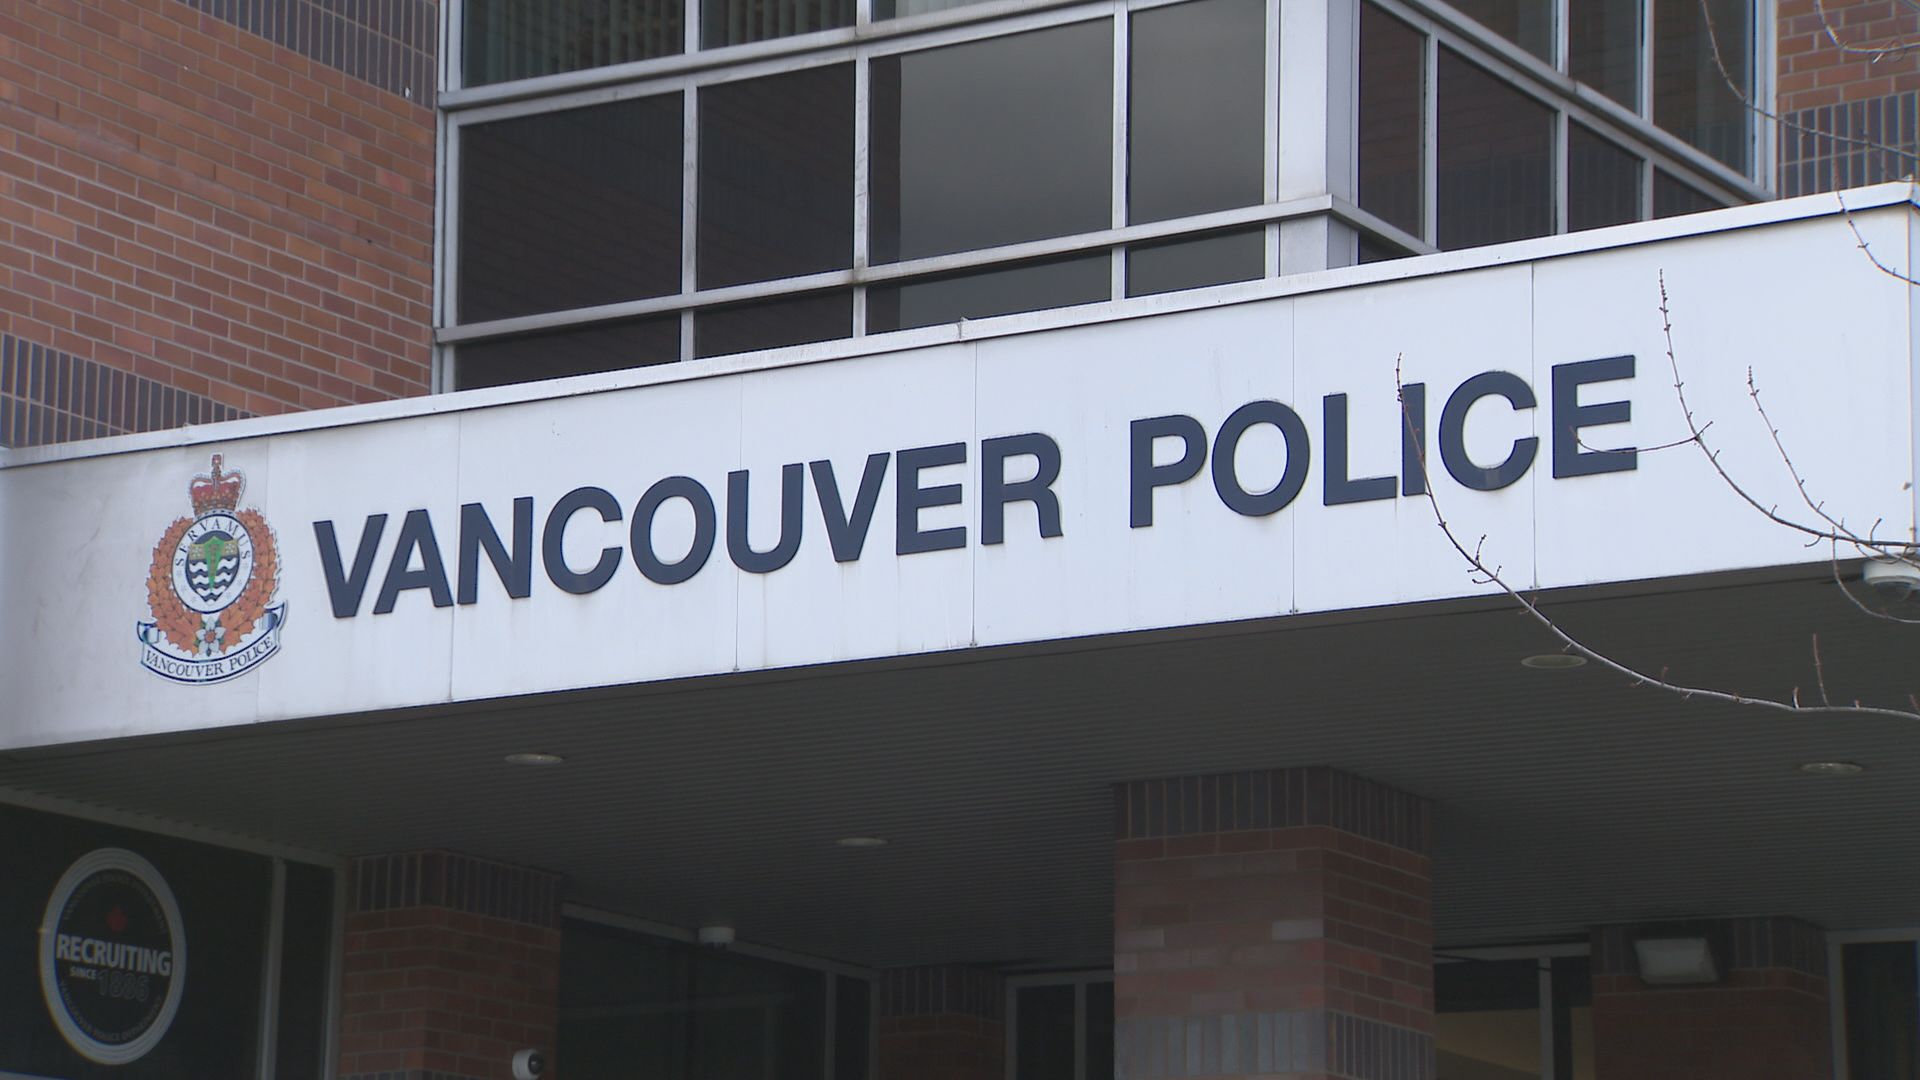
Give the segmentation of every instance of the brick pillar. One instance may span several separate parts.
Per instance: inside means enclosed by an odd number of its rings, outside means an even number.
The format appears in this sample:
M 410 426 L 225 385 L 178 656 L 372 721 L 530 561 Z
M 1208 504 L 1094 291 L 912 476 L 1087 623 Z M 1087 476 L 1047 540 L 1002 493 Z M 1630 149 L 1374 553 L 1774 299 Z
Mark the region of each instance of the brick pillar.
M 1825 939 L 1821 929 L 1792 918 L 1745 918 L 1710 924 L 1704 931 L 1723 940 L 1727 970 L 1719 985 L 1650 987 L 1639 980 L 1633 943 L 1637 927 L 1601 927 L 1593 934 L 1593 1018 L 1597 1080 L 1830 1080 L 1832 1066 Z
M 1388 787 L 1326 768 L 1296 768 L 1126 783 L 1116 788 L 1116 1072 L 1129 1080 L 1285 1076 L 1291 1080 L 1432 1080 L 1435 1074 L 1428 803 Z
M 1001 1080 L 1005 1072 L 1004 982 L 996 974 L 962 966 L 929 966 L 881 971 L 877 1080 Z
M 346 926 L 339 1076 L 347 1080 L 499 1080 L 510 1077 L 512 1053 L 528 1046 L 553 1053 L 557 1030 L 560 882 L 556 875 L 445 852 L 417 852 L 356 859 L 352 870 Z

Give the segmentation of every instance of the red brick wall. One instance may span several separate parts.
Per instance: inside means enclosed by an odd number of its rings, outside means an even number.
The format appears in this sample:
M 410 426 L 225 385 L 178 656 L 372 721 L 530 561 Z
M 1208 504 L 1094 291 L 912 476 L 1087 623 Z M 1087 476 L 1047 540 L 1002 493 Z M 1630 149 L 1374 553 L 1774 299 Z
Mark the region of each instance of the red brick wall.
M 878 1030 L 878 1080 L 997 1080 L 1004 1075 L 1006 1047 L 1004 1026 L 1001 1022 L 957 1013 L 882 1018 Z
M 1631 945 L 1636 932 L 1630 927 L 1601 927 L 1593 934 L 1593 1016 L 1597 1080 L 1830 1080 L 1832 1066 L 1825 936 L 1818 928 L 1791 918 L 1746 918 L 1709 923 L 1701 933 L 1722 938 L 1720 963 L 1727 977 L 1712 986 L 1649 987 L 1638 979 Z
M 171 0 L 0 0 L 0 331 L 254 413 L 272 413 L 425 393 L 429 386 L 434 126 L 432 111 Z
M 1725 984 L 1709 988 L 1647 988 L 1631 975 L 1595 979 L 1592 1011 L 1598 1080 L 1829 1080 L 1832 1066 L 1826 981 L 1797 972 L 1775 969 L 1733 972 Z
M 1430 1080 L 1434 1070 L 1431 883 L 1423 802 L 1364 780 L 1320 768 L 1163 780 L 1159 795 L 1122 790 L 1120 838 L 1116 846 L 1115 943 L 1116 1055 L 1130 1077 L 1366 1076 L 1375 1080 Z
M 560 931 L 431 905 L 349 915 L 346 930 L 339 1074 L 344 1077 L 415 1070 L 491 1080 L 509 1075 L 511 1058 L 519 1048 L 543 1048 L 551 1055 L 556 1033 Z
M 1886 56 L 1876 60 L 1872 55 L 1839 48 L 1829 36 L 1813 0 L 1778 0 L 1778 105 L 1782 112 L 1868 100 L 1893 94 L 1920 91 L 1920 53 Z M 1835 1 L 1824 5 L 1838 41 L 1852 48 L 1869 48 L 1892 40 L 1920 44 L 1920 14 L 1902 0 Z

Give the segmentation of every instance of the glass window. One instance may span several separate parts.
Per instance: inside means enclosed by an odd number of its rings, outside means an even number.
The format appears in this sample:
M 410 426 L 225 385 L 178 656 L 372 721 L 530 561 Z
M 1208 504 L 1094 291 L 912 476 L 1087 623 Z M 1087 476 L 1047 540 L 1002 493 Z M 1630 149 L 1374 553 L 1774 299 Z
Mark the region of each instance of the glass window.
M 1640 191 L 1643 162 L 1640 158 L 1576 123 L 1570 123 L 1568 153 L 1568 217 L 1570 230 L 1577 231 L 1634 221 L 1640 218 Z
M 459 344 L 455 350 L 455 388 L 471 389 L 673 362 L 679 358 L 679 315 L 671 315 L 624 322 L 593 325 L 493 341 Z
M 1358 262 L 1363 265 L 1371 263 L 1407 257 L 1410 253 L 1394 245 L 1367 235 L 1363 235 L 1359 238 L 1357 252 Z
M 1628 108 L 1639 111 L 1642 0 L 1569 0 L 1570 73 L 1576 79 L 1589 85 Z
M 849 337 L 852 332 L 852 290 L 839 290 L 695 311 L 694 319 L 696 357 L 723 355 Z
M 1503 961 L 1462 961 L 1439 963 L 1434 968 L 1436 1013 L 1435 1034 L 1438 1080 L 1481 1080 L 1485 1077 L 1539 1077 L 1541 1062 L 1541 1029 L 1539 1009 L 1539 966 L 1535 959 Z
M 1595 1080 L 1597 1071 L 1593 1022 L 1591 965 L 1588 956 L 1556 957 L 1551 960 L 1554 1021 L 1553 1037 L 1554 1065 L 1553 1080 Z
M 1544 61 L 1552 64 L 1553 32 L 1553 0 L 1453 0 L 1453 5 L 1463 13 Z
M 1751 0 L 1657 0 L 1654 6 L 1654 50 L 1653 119 L 1656 124 L 1740 172 L 1749 171 L 1751 155 L 1749 110 L 1744 101 L 1752 92 L 1753 21 Z M 1715 64 L 1716 44 L 1720 63 Z
M 822 1080 L 826 1043 L 825 997 L 828 979 L 818 971 L 569 920 L 562 937 L 557 1059 L 563 1061 L 567 1080 L 625 1080 L 632 1077 L 674 1080 L 777 1076 L 791 1080 Z
M 1014 265 L 1006 268 L 914 281 L 900 285 L 876 286 L 869 289 L 868 327 L 873 333 L 1108 300 L 1111 292 L 1111 271 L 1109 255 L 1104 251 L 1096 255 Z
M 1854 1080 L 1904 1079 L 1920 1075 L 1920 1031 L 1916 1031 L 1916 1016 L 1920 1014 L 1920 1002 L 1916 996 L 1916 945 L 1913 941 L 1850 943 L 1842 946 L 1842 981 L 1845 1009 L 1845 1042 L 1849 1076 Z
M 699 95 L 698 246 L 696 261 L 699 287 L 704 289 L 847 268 L 852 265 L 853 201 L 853 65 L 842 64 L 703 88 Z
M 681 96 L 675 93 L 468 126 L 460 134 L 458 307 L 460 322 L 472 322 L 677 293 L 680 288 L 681 178 Z
M 1652 197 L 1652 209 L 1654 218 L 1664 218 L 1722 208 L 1722 203 L 1674 177 L 1663 170 L 1655 170 Z
M 746 43 L 853 25 L 855 18 L 854 0 L 702 0 L 700 36 L 703 49 Z
M 1112 40 L 1110 19 L 872 60 L 872 251 L 875 262 L 900 260 L 1105 229 L 1111 225 Z
M 1264 185 L 1265 0 L 1200 0 L 1143 11 L 1132 16 L 1129 86 L 1128 222 L 1148 222 L 1261 203 Z
M 878 20 L 893 19 L 944 11 L 979 3 L 985 0 L 873 0 L 873 17 Z
M 1447 49 L 1441 49 L 1439 60 L 1437 138 L 1438 170 L 1436 223 L 1439 248 L 1456 249 L 1543 235 L 1553 232 L 1552 183 L 1553 111 Z
M 326 1040 L 325 1003 L 330 963 L 335 945 L 333 938 L 334 874 L 324 867 L 286 861 L 279 1005 L 278 1010 L 275 1079 L 280 1080 L 322 1080 L 321 1065 L 325 1058 Z
M 1114 1037 L 1115 1024 L 1114 987 L 1113 982 L 1090 982 L 1085 987 L 1085 1046 L 1086 1066 L 1084 1073 L 1086 1080 L 1107 1080 L 1115 1076 Z
M 868 980 L 841 975 L 835 977 L 834 1066 L 835 1080 L 868 1080 L 871 1042 L 871 1004 L 872 985 Z
M 629 62 L 680 53 L 684 48 L 684 0 L 465 0 L 463 81 L 470 86 Z
M 1361 4 L 1359 79 L 1358 195 L 1360 207 L 1417 237 L 1422 234 L 1423 168 L 1422 136 L 1425 36 L 1371 3 Z
M 1128 249 L 1127 291 L 1129 296 L 1140 296 L 1261 278 L 1264 272 L 1264 230 L 1254 229 L 1157 243 L 1134 245 Z
M 1076 1045 L 1075 1040 L 1075 985 L 1062 984 L 1024 987 L 1016 991 L 1015 1044 L 1015 1075 L 1021 1080 L 1072 1080 L 1075 1072 Z

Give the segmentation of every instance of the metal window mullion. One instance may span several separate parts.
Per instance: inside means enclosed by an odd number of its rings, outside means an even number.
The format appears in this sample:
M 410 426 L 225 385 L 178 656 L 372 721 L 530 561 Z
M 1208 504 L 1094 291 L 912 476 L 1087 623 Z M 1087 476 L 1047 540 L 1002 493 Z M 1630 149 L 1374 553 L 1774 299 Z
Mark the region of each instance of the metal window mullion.
M 1112 82 L 1110 223 L 1115 230 L 1126 226 L 1128 219 L 1130 116 L 1131 107 L 1130 50 L 1131 18 L 1123 0 L 1119 0 L 1113 5 L 1112 28 Z M 1127 297 L 1127 249 L 1116 245 L 1110 252 L 1110 300 Z
M 1263 201 L 1269 205 L 1279 200 L 1282 110 L 1281 105 L 1280 56 L 1281 0 L 1266 0 L 1263 82 Z M 1280 225 L 1271 221 L 1264 228 L 1264 258 L 1263 277 L 1276 278 L 1280 271 Z
M 835 1080 L 837 1024 L 837 991 L 834 972 L 824 968 L 821 972 L 824 988 L 824 1009 L 823 1070 L 822 1077 L 826 1080 Z
M 1424 39 L 1422 83 L 1422 237 L 1429 244 L 1438 247 L 1437 219 L 1438 215 L 1438 88 L 1439 43 L 1436 36 L 1430 33 Z
M 278 1015 L 285 920 L 284 911 L 286 900 L 286 867 L 283 859 L 274 856 L 271 861 L 271 882 L 261 975 L 260 1012 L 258 1034 L 258 1063 L 257 1074 L 260 1080 L 274 1080 L 277 1053 Z
M 1554 1001 L 1551 959 L 1542 957 L 1536 961 L 1538 996 L 1537 1008 L 1540 1058 L 1540 1076 L 1545 1080 L 1572 1080 L 1572 1077 L 1557 1077 L 1556 1064 Z
M 855 57 L 853 133 L 854 137 L 853 190 L 853 227 L 851 264 L 856 277 L 864 273 L 870 262 L 871 165 L 871 104 L 872 100 L 871 59 L 863 53 Z M 852 336 L 859 337 L 867 334 L 868 292 L 864 285 L 857 285 L 853 291 Z M 858 0 L 861 12 L 870 14 L 872 0 Z
M 1553 196 L 1554 233 L 1563 234 L 1570 231 L 1570 191 L 1571 187 L 1570 122 L 1568 115 L 1564 110 L 1555 110 L 1553 114 L 1553 153 L 1552 172 L 1554 187 Z
M 1641 0 L 1639 6 L 1640 16 L 1639 39 L 1639 65 L 1637 90 L 1636 114 L 1652 124 L 1653 118 L 1654 54 L 1653 34 L 1654 0 Z
M 1086 981 L 1083 979 L 1074 981 L 1074 1031 L 1073 1035 L 1074 1053 L 1073 1080 L 1089 1080 L 1087 1073 L 1087 1036 Z
M 1552 35 L 1553 49 L 1551 63 L 1557 71 L 1570 74 L 1571 68 L 1571 35 L 1570 31 L 1571 15 L 1571 0 L 1554 0 L 1552 15 L 1553 20 Z
M 683 148 L 681 256 L 681 295 L 683 299 L 698 291 L 696 249 L 698 234 L 697 168 L 698 162 L 698 104 L 697 88 L 690 85 L 683 90 Z M 694 335 L 693 314 L 690 309 L 682 311 L 680 323 L 680 360 L 686 360 L 694 357 Z M 690 0 L 689 8 L 696 6 L 696 0 Z

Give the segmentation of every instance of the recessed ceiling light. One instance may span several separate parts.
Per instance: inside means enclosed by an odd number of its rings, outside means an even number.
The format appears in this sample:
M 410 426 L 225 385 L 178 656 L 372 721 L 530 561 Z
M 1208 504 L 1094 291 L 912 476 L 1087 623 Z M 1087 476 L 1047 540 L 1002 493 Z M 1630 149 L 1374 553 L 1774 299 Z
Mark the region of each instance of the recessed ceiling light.
M 885 838 L 874 836 L 849 836 L 840 838 L 836 841 L 837 845 L 844 848 L 877 848 L 886 846 L 888 842 Z
M 1552 653 L 1525 657 L 1519 662 L 1525 667 L 1542 670 L 1568 670 L 1586 666 L 1587 660 L 1584 656 L 1571 653 Z
M 1798 771 L 1804 774 L 1830 777 L 1859 775 L 1866 769 L 1857 763 L 1841 761 L 1815 761 L 1804 763 L 1798 766 Z
M 518 752 L 506 755 L 504 759 L 507 763 L 528 766 L 550 766 L 562 763 L 564 758 L 555 754 L 539 752 Z

